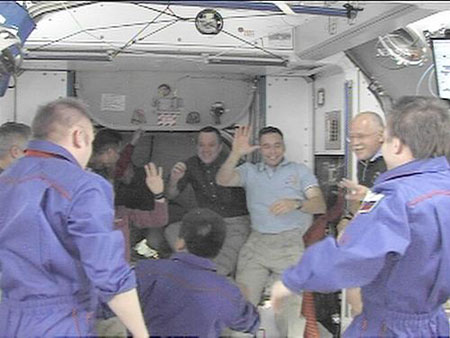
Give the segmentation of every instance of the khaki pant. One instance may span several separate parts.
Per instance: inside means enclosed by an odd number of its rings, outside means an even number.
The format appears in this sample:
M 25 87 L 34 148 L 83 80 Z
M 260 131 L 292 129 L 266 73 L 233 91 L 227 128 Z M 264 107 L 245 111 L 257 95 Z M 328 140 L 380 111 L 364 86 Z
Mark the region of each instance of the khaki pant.
M 226 237 L 222 248 L 217 257 L 213 260 L 217 265 L 217 273 L 224 276 L 234 277 L 236 267 L 239 253 L 242 247 L 246 241 L 250 232 L 250 220 L 248 215 L 228 218 L 224 219 L 227 227 L 226 232 Z M 176 222 L 167 226 L 165 230 L 165 236 L 173 251 L 180 230 L 181 222 Z
M 248 300 L 256 306 L 261 302 L 265 290 L 276 280 L 280 279 L 282 272 L 290 266 L 296 264 L 299 260 L 304 250 L 302 236 L 303 232 L 299 229 L 295 229 L 275 234 L 264 234 L 253 230 L 244 246 L 243 246 L 239 255 L 236 277 L 236 282 L 243 285 L 246 290 Z M 274 316 L 281 337 L 298 338 L 303 336 L 305 324 L 305 319 L 301 315 L 301 303 L 302 299 L 300 295 L 295 295 L 286 299 L 279 315 Z
M 110 317 L 112 318 L 98 320 L 96 324 L 96 328 L 98 337 L 120 338 L 124 338 L 128 337 L 126 328 L 119 319 L 118 317 Z

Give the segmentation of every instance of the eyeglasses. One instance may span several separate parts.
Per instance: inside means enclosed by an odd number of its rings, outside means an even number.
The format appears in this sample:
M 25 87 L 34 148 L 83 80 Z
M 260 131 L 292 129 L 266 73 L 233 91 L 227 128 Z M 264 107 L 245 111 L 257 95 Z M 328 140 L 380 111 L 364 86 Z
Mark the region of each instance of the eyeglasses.
M 362 140 L 366 139 L 378 133 L 379 132 L 372 132 L 374 133 L 366 134 L 358 134 L 350 135 L 346 137 L 346 142 L 350 143 L 357 139 Z

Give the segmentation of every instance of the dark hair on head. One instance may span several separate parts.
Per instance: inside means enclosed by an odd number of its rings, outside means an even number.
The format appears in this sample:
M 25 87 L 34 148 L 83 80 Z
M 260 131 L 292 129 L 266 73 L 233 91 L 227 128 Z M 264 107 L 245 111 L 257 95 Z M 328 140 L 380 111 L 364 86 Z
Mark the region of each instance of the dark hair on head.
M 73 98 L 61 98 L 50 102 L 38 108 L 37 113 L 33 120 L 31 129 L 32 129 L 33 138 L 47 140 L 49 139 L 58 140 L 63 137 L 68 130 L 82 119 L 84 118 L 90 120 L 90 118 L 87 106 L 80 100 Z
M 223 140 L 220 131 L 216 128 L 212 126 L 206 126 L 199 130 L 199 133 L 215 133 L 219 144 L 223 142 Z
M 185 241 L 188 252 L 201 257 L 208 258 L 215 258 L 221 249 L 225 239 L 226 231 L 225 223 L 222 217 L 210 209 L 202 209 L 198 208 L 191 211 L 183 217 L 179 235 L 179 237 Z
M 12 122 L 6 122 L 0 126 L 0 157 L 4 156 L 5 154 L 10 148 L 18 143 L 20 138 L 20 143 L 25 142 L 30 138 L 31 134 L 31 129 L 29 126 L 22 123 Z
M 119 149 L 121 145 L 123 139 L 121 134 L 117 131 L 110 129 L 105 128 L 98 131 L 94 139 L 93 144 L 93 152 L 97 155 L 101 154 L 106 151 L 110 148 Z
M 160 85 L 159 85 L 157 89 L 160 90 L 158 89 L 164 88 L 169 89 L 167 90 L 171 91 L 171 87 L 167 84 L 162 84 Z
M 271 133 L 274 133 L 279 134 L 283 139 L 283 134 L 280 129 L 277 128 L 272 126 L 268 126 L 261 128 L 258 134 L 258 139 L 260 139 L 263 135 Z
M 403 96 L 394 105 L 391 112 L 387 116 L 387 138 L 397 137 L 401 142 L 409 147 L 415 159 L 423 159 L 446 155 L 450 156 L 450 122 L 449 105 L 442 100 L 436 98 L 419 96 Z

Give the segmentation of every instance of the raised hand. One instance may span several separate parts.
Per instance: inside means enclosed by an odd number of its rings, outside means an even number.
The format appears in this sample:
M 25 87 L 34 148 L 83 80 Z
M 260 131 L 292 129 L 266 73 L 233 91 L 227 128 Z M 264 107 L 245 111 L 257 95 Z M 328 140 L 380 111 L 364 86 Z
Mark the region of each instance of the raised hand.
M 234 139 L 233 137 L 232 151 L 240 156 L 243 156 L 251 153 L 260 147 L 256 145 L 250 145 L 250 141 L 251 129 L 249 126 L 238 126 L 235 132 Z
M 178 162 L 172 167 L 171 172 L 170 179 L 173 183 L 177 183 L 180 179 L 184 177 L 185 173 L 187 168 L 185 163 L 181 162 Z
M 144 167 L 146 174 L 146 182 L 147 186 L 152 193 L 156 195 L 164 192 L 163 170 L 162 167 L 158 167 L 157 169 L 156 165 L 152 162 L 151 162 L 144 166 Z

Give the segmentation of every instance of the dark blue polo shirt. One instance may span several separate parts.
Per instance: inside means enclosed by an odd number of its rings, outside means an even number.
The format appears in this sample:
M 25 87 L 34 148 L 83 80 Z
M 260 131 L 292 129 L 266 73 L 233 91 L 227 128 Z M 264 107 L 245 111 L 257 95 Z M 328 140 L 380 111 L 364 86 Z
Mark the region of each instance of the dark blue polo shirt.
M 183 191 L 188 184 L 191 184 L 197 201 L 198 207 L 211 209 L 219 214 L 223 217 L 231 217 L 247 215 L 248 211 L 246 205 L 245 191 L 239 187 L 222 187 L 217 184 L 215 179 L 218 171 L 228 156 L 222 151 L 214 162 L 207 164 L 203 163 L 197 155 L 190 158 L 185 162 L 187 168 L 185 176 L 179 181 L 177 186 L 179 191 Z

